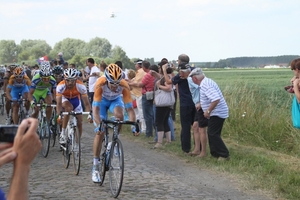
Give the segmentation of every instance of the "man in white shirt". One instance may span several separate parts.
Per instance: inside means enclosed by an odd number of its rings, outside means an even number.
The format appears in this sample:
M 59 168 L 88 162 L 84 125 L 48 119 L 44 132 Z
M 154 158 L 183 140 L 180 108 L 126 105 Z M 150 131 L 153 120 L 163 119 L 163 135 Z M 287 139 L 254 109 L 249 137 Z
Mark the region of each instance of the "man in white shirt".
M 89 78 L 88 82 L 89 80 L 89 93 L 90 103 L 92 104 L 94 96 L 94 87 L 97 80 L 100 75 L 100 70 L 96 65 L 95 67 L 95 62 L 93 58 L 88 58 L 86 61 L 86 63 L 90 70 Z

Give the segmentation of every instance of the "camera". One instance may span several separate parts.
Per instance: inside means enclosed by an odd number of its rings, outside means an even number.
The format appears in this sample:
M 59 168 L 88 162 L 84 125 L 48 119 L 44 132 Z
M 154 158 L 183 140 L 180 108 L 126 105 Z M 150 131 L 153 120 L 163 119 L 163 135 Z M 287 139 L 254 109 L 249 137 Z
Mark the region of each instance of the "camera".
M 18 129 L 18 125 L 0 125 L 0 142 L 4 142 L 13 143 L 15 135 L 16 135 Z
M 173 65 L 170 61 L 168 64 L 168 68 L 172 68 Z

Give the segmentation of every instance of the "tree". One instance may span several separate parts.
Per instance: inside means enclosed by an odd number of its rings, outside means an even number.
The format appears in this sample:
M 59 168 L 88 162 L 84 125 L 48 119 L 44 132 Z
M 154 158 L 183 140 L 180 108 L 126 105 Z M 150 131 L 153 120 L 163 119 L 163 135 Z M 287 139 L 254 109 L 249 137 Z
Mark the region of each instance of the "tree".
M 83 49 L 84 49 L 86 44 L 83 40 L 68 38 L 67 38 L 63 40 L 55 44 L 55 45 L 53 49 L 50 53 L 50 57 L 52 58 L 56 58 L 58 53 L 61 52 L 63 52 L 63 56 L 64 60 L 68 60 L 72 58 L 73 56 L 78 55 L 84 55 L 83 53 Z
M 17 57 L 19 49 L 15 42 L 16 41 L 10 40 L 1 40 L 0 43 L 0 63 L 8 63 L 17 62 Z
M 103 38 L 102 38 L 97 37 L 92 39 L 86 44 L 84 52 L 84 55 L 88 55 L 94 57 L 105 58 L 110 56 L 111 52 L 112 45 L 111 45 L 107 39 Z
M 22 40 L 20 43 L 20 50 L 21 50 L 19 59 L 24 60 L 24 57 L 27 57 L 27 59 L 30 57 L 37 59 L 41 57 L 49 54 L 52 48 L 51 47 L 45 40 Z
M 134 69 L 134 63 L 130 61 L 130 60 L 126 54 L 126 52 L 119 46 L 115 46 L 112 50 L 111 57 L 113 61 L 113 62 L 120 61 L 121 61 L 123 65 L 123 69 L 127 68 L 130 69 Z

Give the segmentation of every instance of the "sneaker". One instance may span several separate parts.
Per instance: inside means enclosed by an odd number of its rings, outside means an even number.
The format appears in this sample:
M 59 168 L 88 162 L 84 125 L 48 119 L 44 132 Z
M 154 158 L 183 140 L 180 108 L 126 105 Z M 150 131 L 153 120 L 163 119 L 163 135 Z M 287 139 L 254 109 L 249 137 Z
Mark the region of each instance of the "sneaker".
M 66 139 L 61 133 L 59 143 L 63 145 L 66 144 Z
M 100 178 L 99 169 L 99 165 L 93 165 L 92 172 L 92 181 L 95 183 L 100 183 L 101 182 Z

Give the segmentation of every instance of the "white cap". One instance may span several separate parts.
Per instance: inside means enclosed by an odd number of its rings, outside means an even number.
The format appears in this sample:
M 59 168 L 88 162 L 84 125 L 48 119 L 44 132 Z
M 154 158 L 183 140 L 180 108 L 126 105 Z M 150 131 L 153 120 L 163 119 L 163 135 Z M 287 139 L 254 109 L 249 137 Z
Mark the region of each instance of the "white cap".
M 203 74 L 202 69 L 200 68 L 196 68 L 194 69 L 193 69 L 189 75 L 191 77 L 194 75 L 199 75 Z

